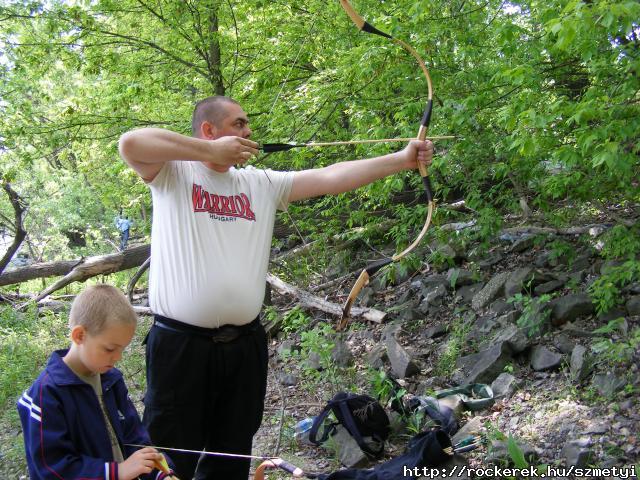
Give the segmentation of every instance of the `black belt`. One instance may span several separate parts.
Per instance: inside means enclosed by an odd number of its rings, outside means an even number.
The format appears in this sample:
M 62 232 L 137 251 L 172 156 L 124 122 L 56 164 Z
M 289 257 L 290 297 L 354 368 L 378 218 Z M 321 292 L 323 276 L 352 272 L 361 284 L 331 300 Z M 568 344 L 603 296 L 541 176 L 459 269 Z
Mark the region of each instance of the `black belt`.
M 167 330 L 206 338 L 215 343 L 227 343 L 235 340 L 242 336 L 247 335 L 255 331 L 260 324 L 258 316 L 251 322 L 242 326 L 230 325 L 224 325 L 218 328 L 208 328 L 191 325 L 160 315 L 154 314 L 154 325 L 160 328 Z

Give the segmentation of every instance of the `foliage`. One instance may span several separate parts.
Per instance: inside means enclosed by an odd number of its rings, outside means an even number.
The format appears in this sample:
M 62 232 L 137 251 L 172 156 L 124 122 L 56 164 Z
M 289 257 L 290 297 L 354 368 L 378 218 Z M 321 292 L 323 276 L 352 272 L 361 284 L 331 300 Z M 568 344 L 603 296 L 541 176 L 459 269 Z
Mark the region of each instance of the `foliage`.
M 406 390 L 401 388 L 397 390 L 394 384 L 382 368 L 378 369 L 369 368 L 368 373 L 369 382 L 372 394 L 383 405 L 387 405 L 394 400 L 399 400 L 406 394 Z
M 301 345 L 303 350 L 303 354 L 308 358 L 310 352 L 318 355 L 319 361 L 323 369 L 334 370 L 334 365 L 332 361 L 331 356 L 334 345 L 332 337 L 336 333 L 330 323 L 322 322 L 312 329 L 301 332 Z
M 35 310 L 31 310 L 24 314 L 18 313 L 12 308 L 5 306 L 0 309 L 0 369 L 3 373 L 0 379 L 0 405 L 5 406 L 8 401 L 15 401 L 24 389 L 28 387 L 35 378 L 33 373 L 39 371 L 52 351 L 67 346 L 65 338 L 67 330 L 66 321 L 55 315 L 38 316 Z
M 541 334 L 544 326 L 549 318 L 551 311 L 547 306 L 552 297 L 550 294 L 545 294 L 538 297 L 533 297 L 519 293 L 508 299 L 508 303 L 513 303 L 519 305 L 522 310 L 521 314 L 516 323 L 521 328 L 525 331 L 528 337 L 533 337 Z
M 117 158 L 117 138 L 128 129 L 155 125 L 187 134 L 193 101 L 216 92 L 239 98 L 251 116 L 255 139 L 264 141 L 412 136 L 427 93 L 419 69 L 405 51 L 373 37 L 360 35 L 336 3 L 309 0 L 304 7 L 253 0 L 236 4 L 159 1 L 152 4 L 131 0 L 83 2 L 7 0 L 0 7 L 0 78 L 0 151 L 3 167 L 30 205 L 26 221 L 32 257 L 49 260 L 70 255 L 69 235 L 81 235 L 90 252 L 114 251 L 112 218 L 122 207 L 136 222 L 137 232 L 144 237 L 149 233 L 150 196 L 144 184 Z M 436 194 L 465 200 L 479 212 L 479 238 L 487 238 L 499 227 L 504 211 L 516 210 L 518 198 L 534 198 L 533 205 L 548 212 L 588 200 L 637 201 L 639 111 L 638 3 L 629 1 L 471 2 L 463 5 L 437 0 L 420 3 L 397 0 L 392 9 L 380 2 L 355 2 L 374 24 L 409 43 L 427 59 L 437 93 L 431 134 L 456 133 L 457 140 L 440 144 L 432 170 Z M 407 245 L 424 222 L 425 206 L 394 201 L 398 194 L 422 189 L 416 174 L 404 172 L 348 194 L 303 202 L 291 209 L 305 237 L 374 222 L 373 211 L 399 220 L 390 235 L 397 248 Z M 289 169 L 323 166 L 342 160 L 388 153 L 397 146 L 379 145 L 291 151 L 257 159 L 256 166 Z
M 453 371 L 457 359 L 464 346 L 466 336 L 471 326 L 467 323 L 459 315 L 453 322 L 450 328 L 450 333 L 446 345 L 446 347 L 439 358 L 435 367 L 436 374 L 440 376 L 447 376 Z
M 595 305 L 598 313 L 604 313 L 619 304 L 622 297 L 621 293 L 621 289 L 625 286 L 636 281 L 640 280 L 640 261 L 634 260 L 628 260 L 620 266 L 612 267 L 604 274 L 593 282 L 589 288 L 589 292 Z
M 610 365 L 615 365 L 626 364 L 632 361 L 634 355 L 640 347 L 640 328 L 636 327 L 632 331 L 618 339 L 611 338 L 597 337 L 591 348 L 603 361 Z M 620 323 L 615 320 L 611 320 L 606 326 L 595 330 L 594 333 L 603 334 L 609 333 L 618 328 Z
M 302 330 L 303 330 L 309 325 L 311 318 L 299 307 L 297 306 L 292 309 L 288 311 L 283 315 L 282 322 L 282 331 L 286 334 L 288 334 Z
M 518 444 L 512 435 L 509 435 L 507 442 L 507 450 L 513 462 L 515 467 L 519 469 L 526 469 L 529 465 L 525 458 L 523 451 Z
M 549 261 L 557 261 L 558 259 L 562 259 L 566 261 L 566 263 L 571 264 L 575 258 L 576 252 L 575 247 L 570 243 L 566 241 L 557 239 L 548 243 L 549 253 Z
M 620 259 L 632 259 L 640 255 L 640 225 L 635 225 L 634 227 L 628 228 L 622 225 L 617 225 L 604 234 L 602 239 L 603 243 L 601 254 L 604 258 L 609 260 Z

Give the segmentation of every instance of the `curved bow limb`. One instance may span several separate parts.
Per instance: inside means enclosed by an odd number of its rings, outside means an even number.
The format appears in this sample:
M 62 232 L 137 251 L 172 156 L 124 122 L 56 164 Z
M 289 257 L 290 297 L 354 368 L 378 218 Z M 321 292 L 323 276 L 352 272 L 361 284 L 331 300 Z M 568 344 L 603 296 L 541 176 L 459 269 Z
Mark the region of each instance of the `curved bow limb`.
M 371 263 L 363 270 L 351 290 L 343 308 L 342 316 L 336 330 L 341 330 L 345 328 L 350 317 L 350 310 L 360 292 L 369 282 L 371 276 L 384 266 L 399 260 L 412 251 L 423 239 L 430 225 L 434 209 L 433 192 L 426 167 L 418 161 L 418 169 L 422 178 L 428 204 L 428 212 L 426 221 L 418 236 L 406 249 L 390 258 Z M 418 63 L 427 83 L 427 101 L 417 136 L 417 140 L 425 140 L 430 123 L 433 104 L 433 90 L 431 77 L 425 63 L 416 50 L 405 42 L 379 30 L 364 20 L 355 10 L 347 0 L 340 0 L 342 7 L 359 30 L 389 39 L 411 54 Z

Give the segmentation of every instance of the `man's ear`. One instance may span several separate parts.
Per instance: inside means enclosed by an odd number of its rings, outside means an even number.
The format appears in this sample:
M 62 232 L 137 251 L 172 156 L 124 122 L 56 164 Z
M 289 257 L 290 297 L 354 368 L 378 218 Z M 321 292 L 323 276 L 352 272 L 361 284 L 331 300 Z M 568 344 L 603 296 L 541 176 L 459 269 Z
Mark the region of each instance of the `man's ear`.
M 71 329 L 70 336 L 71 340 L 76 344 L 82 344 L 86 338 L 87 334 L 87 332 L 84 326 L 80 325 L 76 325 Z
M 201 123 L 200 130 L 201 138 L 203 139 L 210 140 L 215 139 L 217 134 L 217 130 L 216 126 L 212 123 L 208 121 L 204 121 Z

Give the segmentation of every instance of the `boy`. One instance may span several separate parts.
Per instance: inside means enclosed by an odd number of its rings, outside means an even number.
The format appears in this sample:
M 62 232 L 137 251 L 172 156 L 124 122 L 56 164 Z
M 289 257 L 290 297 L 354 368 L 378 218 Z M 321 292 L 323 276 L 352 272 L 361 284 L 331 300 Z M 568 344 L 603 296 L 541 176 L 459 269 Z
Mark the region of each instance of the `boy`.
M 69 319 L 71 345 L 69 349 L 56 351 L 50 357 L 46 367 L 32 386 L 22 395 L 17 405 L 23 427 L 26 455 L 31 480 L 52 479 L 132 480 L 141 477 L 149 480 L 176 479 L 172 471 L 163 466 L 164 455 L 149 447 L 139 449 L 128 447 L 127 444 L 149 444 L 150 440 L 130 399 L 121 372 L 114 367 L 134 335 L 137 317 L 125 296 L 117 288 L 107 285 L 95 285 L 84 290 L 73 302 Z

